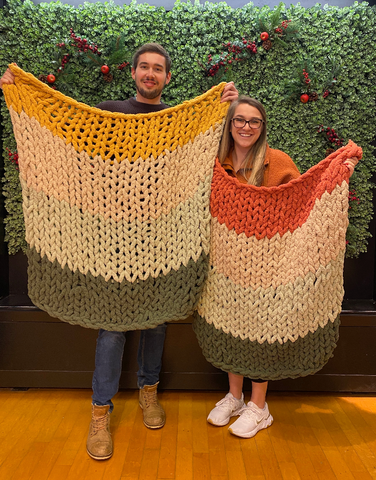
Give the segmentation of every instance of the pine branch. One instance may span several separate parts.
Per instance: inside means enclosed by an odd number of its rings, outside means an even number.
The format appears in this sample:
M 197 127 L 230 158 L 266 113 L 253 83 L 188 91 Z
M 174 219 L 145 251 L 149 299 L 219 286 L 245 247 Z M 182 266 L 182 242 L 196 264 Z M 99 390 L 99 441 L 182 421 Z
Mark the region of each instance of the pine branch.
M 90 51 L 88 51 L 83 53 L 83 57 L 84 61 L 88 63 L 92 63 L 98 66 L 102 66 L 103 65 L 103 61 L 100 59 L 102 58 L 95 54 L 94 54 Z

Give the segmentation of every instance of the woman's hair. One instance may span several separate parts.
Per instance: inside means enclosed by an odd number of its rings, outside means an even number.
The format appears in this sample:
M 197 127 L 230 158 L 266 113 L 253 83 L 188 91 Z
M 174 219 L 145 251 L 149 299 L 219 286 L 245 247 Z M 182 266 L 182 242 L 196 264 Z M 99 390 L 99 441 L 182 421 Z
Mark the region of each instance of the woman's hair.
M 250 149 L 247 154 L 242 167 L 246 169 L 252 168 L 251 174 L 248 180 L 248 184 L 259 186 L 262 184 L 264 173 L 264 164 L 266 148 L 267 129 L 266 128 L 267 120 L 265 108 L 263 106 L 258 100 L 247 96 L 240 96 L 237 100 L 232 102 L 228 110 L 220 144 L 218 156 L 221 164 L 223 164 L 225 160 L 229 155 L 234 146 L 234 141 L 231 132 L 232 119 L 238 106 L 242 104 L 247 104 L 258 109 L 264 122 L 261 127 L 261 134 L 255 143 Z

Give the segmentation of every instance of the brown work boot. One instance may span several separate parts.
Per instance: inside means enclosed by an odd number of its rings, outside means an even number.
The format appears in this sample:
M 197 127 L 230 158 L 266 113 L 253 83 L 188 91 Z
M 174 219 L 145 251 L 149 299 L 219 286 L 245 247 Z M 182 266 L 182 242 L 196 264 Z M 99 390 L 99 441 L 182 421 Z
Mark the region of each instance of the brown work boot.
M 155 429 L 163 427 L 165 423 L 165 413 L 162 407 L 159 403 L 157 397 L 157 388 L 159 381 L 155 385 L 149 386 L 144 386 L 139 392 L 139 402 L 140 406 L 143 410 L 143 420 L 146 427 L 153 429 Z
M 96 460 L 105 460 L 111 457 L 113 453 L 113 447 L 110 429 L 110 415 L 109 411 L 110 407 L 109 405 L 102 406 L 92 405 L 92 416 L 87 442 L 87 452 L 89 456 Z

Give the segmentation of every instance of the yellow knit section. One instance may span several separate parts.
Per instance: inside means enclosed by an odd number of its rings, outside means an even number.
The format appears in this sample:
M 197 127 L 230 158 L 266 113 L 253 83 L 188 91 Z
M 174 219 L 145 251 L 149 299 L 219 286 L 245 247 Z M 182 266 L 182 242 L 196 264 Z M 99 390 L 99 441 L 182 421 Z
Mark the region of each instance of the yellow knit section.
M 31 118 L 35 117 L 40 124 L 59 137 L 67 144 L 71 143 L 77 152 L 85 151 L 92 158 L 98 155 L 103 159 L 115 159 L 120 162 L 125 159 L 131 162 L 140 158 L 157 157 L 167 150 L 171 152 L 193 141 L 198 134 L 208 131 L 223 119 L 227 111 L 228 102 L 222 103 L 218 102 L 224 87 L 224 83 L 217 86 L 202 95 L 175 107 L 149 114 L 128 115 L 103 111 L 78 102 L 56 91 L 38 80 L 13 64 L 9 66 L 15 77 L 15 85 L 4 85 L 4 93 L 7 105 L 20 114 L 22 110 Z

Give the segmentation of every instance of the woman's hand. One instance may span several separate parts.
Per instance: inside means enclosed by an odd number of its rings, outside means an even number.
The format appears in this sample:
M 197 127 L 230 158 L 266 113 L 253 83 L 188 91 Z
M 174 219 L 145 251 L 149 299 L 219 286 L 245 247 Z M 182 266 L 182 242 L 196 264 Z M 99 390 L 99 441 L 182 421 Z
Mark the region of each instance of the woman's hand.
M 231 102 L 238 99 L 239 94 L 237 90 L 233 81 L 227 83 L 224 88 L 221 99 L 221 102 L 227 102 L 227 101 Z
M 15 77 L 14 76 L 10 69 L 8 68 L 3 75 L 0 80 L 0 88 L 4 88 L 3 87 L 4 84 L 11 85 L 9 84 L 14 84 Z
M 354 171 L 354 169 L 359 160 L 359 159 L 355 157 L 350 157 L 352 158 L 347 159 L 344 163 L 348 168 L 350 172 L 350 177 L 351 177 Z

